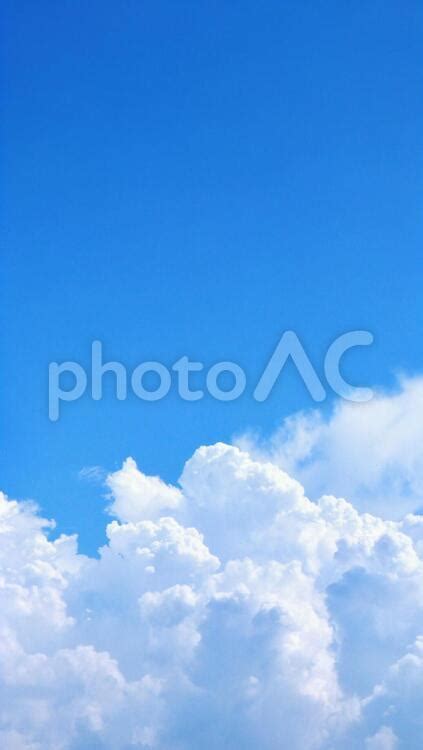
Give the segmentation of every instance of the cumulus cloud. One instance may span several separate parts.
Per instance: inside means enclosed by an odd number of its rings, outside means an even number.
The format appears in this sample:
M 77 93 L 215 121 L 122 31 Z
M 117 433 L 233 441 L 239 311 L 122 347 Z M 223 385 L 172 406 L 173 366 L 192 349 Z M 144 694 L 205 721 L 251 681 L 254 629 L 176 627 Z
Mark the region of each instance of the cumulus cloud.
M 79 554 L 75 537 L 51 538 L 51 524 L 41 519 L 35 507 L 0 496 L 0 746 L 10 750 L 186 750 L 233 748 L 237 750 L 373 750 L 422 749 L 421 703 L 423 699 L 423 518 L 408 512 L 402 519 L 390 520 L 366 512 L 331 493 L 309 500 L 300 482 L 280 467 L 273 454 L 219 444 L 200 448 L 185 465 L 177 488 L 142 473 L 131 458 L 107 478 L 111 519 L 106 530 L 107 540 L 96 559 Z
M 158 517 L 164 511 L 170 511 L 176 509 L 181 504 L 182 496 L 178 488 L 167 485 L 158 477 L 145 475 L 138 471 L 134 458 L 129 457 L 125 460 L 121 469 L 107 476 L 106 483 L 111 492 L 112 501 L 109 508 L 111 514 L 117 516 L 122 521 L 140 520 L 142 518 L 152 519 Z
M 394 393 L 377 392 L 372 400 L 362 405 L 340 400 L 327 418 L 318 410 L 296 414 L 286 419 L 272 437 L 264 440 L 253 434 L 242 435 L 236 443 L 259 459 L 271 461 L 301 481 L 309 495 L 315 498 L 327 492 L 347 497 L 360 511 L 376 513 L 388 518 L 398 519 L 408 512 L 414 513 L 423 510 L 423 455 L 421 448 L 423 441 L 423 377 L 401 378 Z

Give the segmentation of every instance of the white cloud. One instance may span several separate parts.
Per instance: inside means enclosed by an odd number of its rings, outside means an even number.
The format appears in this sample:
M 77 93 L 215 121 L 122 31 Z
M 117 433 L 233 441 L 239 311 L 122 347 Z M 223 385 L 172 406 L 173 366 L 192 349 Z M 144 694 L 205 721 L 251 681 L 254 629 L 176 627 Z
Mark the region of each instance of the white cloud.
M 383 726 L 373 737 L 367 739 L 366 744 L 366 750 L 395 750 L 398 746 L 397 739 L 390 727 Z
M 159 477 L 147 476 L 138 471 L 135 461 L 130 457 L 125 460 L 121 469 L 107 476 L 106 483 L 112 493 L 112 502 L 108 510 L 122 521 L 128 521 L 157 518 L 163 510 L 174 510 L 180 505 L 182 498 L 179 489 L 165 484 Z
M 396 520 L 408 512 L 423 510 L 423 455 L 421 448 L 423 441 L 423 377 L 400 380 L 396 393 L 390 394 L 376 393 L 374 399 L 364 404 L 338 401 L 332 414 L 326 419 L 319 410 L 297 414 L 288 418 L 269 440 L 261 440 L 255 435 L 245 435 L 238 439 L 238 445 L 264 460 L 270 460 L 301 481 L 309 495 L 315 499 L 326 492 L 349 498 L 360 511 L 374 512 Z
M 0 745 L 8 750 L 186 750 L 234 748 L 238 750 L 361 750 L 420 750 L 423 744 L 421 705 L 423 698 L 423 518 L 409 514 L 400 522 L 381 519 L 329 494 L 310 502 L 300 484 L 275 463 L 276 441 L 266 459 L 224 444 L 200 448 L 186 464 L 178 487 L 168 486 L 158 478 L 144 476 L 131 459 L 107 478 L 113 520 L 107 525 L 107 542 L 96 559 L 78 554 L 76 538 L 49 539 L 49 525 L 40 518 L 35 507 L 0 498 Z M 285 450 L 296 467 L 299 437 L 297 433 Z M 324 435 L 323 422 L 316 428 Z

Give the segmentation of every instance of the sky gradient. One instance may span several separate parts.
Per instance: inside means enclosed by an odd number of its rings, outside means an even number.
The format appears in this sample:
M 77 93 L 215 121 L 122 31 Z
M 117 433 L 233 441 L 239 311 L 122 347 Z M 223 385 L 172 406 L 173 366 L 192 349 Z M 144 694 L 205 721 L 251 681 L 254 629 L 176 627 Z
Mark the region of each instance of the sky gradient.
M 149 358 L 170 365 L 183 354 L 210 364 L 221 359 L 237 360 L 254 382 L 284 330 L 293 329 L 302 338 L 319 373 L 327 346 L 337 335 L 360 327 L 375 335 L 373 348 L 345 359 L 346 371 L 353 381 L 390 387 L 398 370 L 413 374 L 421 370 L 422 282 L 421 154 L 423 123 L 421 44 L 422 8 L 418 2 L 209 2 L 6 2 L 3 8 L 2 109 L 4 238 L 2 267 L 1 406 L 2 441 L 0 465 L 4 489 L 12 496 L 36 498 L 46 515 L 57 518 L 61 531 L 79 531 L 83 548 L 93 551 L 103 539 L 103 490 L 78 478 L 81 469 L 95 465 L 114 471 L 131 454 L 143 470 L 174 482 L 193 449 L 254 428 L 268 435 L 288 413 L 313 406 L 299 378 L 288 369 L 267 403 L 255 404 L 249 388 L 239 401 L 221 405 L 209 398 L 189 405 L 172 394 L 160 403 L 116 402 L 111 380 L 101 404 L 86 398 L 64 406 L 59 423 L 49 423 L 47 409 L 48 363 L 72 359 L 88 365 L 91 341 L 101 338 L 107 358 L 123 361 L 129 369 Z

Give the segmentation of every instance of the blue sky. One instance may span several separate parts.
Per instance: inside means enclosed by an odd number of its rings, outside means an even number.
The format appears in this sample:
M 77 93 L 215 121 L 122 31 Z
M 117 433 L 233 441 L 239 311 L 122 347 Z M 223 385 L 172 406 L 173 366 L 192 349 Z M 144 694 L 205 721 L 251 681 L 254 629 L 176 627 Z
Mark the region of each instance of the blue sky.
M 340 333 L 360 327 L 375 333 L 373 349 L 353 355 L 345 362 L 350 378 L 389 387 L 398 368 L 412 374 L 422 370 L 421 250 L 423 237 L 421 213 L 423 111 L 421 49 L 422 8 L 418 2 L 164 2 L 41 2 L 6 2 L 3 11 L 3 204 L 5 228 L 2 265 L 1 408 L 2 438 L 0 460 L 3 489 L 13 496 L 36 498 L 47 515 L 56 517 L 61 531 L 79 531 L 83 549 L 94 549 L 103 538 L 103 490 L 77 478 L 82 467 L 96 465 L 114 470 L 131 454 L 143 470 L 175 482 L 186 459 L 199 444 L 225 440 L 252 427 L 270 433 L 285 415 L 312 405 L 295 372 L 287 372 L 267 403 L 254 403 L 250 388 L 238 402 L 220 405 L 211 399 L 188 405 L 172 394 L 160 403 L 116 402 L 111 386 L 100 404 L 85 398 L 64 408 L 57 424 L 47 420 L 47 375 L 49 361 L 73 359 L 87 364 L 92 339 L 102 339 L 106 357 L 123 361 L 130 369 L 143 360 L 158 359 L 170 365 L 184 353 L 207 364 L 223 359 L 239 361 L 253 382 L 284 329 L 294 329 L 304 341 L 319 371 L 327 345 Z

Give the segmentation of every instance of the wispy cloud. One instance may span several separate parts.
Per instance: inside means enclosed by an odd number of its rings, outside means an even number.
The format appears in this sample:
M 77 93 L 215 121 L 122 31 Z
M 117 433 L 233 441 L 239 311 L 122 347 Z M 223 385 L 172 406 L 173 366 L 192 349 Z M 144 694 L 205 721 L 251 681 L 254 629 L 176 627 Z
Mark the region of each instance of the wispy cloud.
M 105 480 L 107 473 L 103 467 L 97 465 L 84 467 L 78 472 L 79 479 L 95 483 L 101 483 Z

